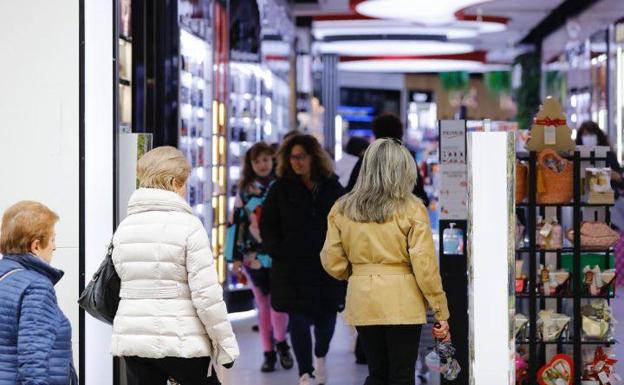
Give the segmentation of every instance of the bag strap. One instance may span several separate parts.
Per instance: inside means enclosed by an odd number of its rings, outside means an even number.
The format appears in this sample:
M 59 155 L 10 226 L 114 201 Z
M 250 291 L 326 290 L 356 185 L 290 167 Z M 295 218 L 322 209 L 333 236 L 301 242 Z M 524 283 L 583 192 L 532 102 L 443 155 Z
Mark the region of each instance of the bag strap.
M 19 271 L 25 270 L 23 269 L 15 269 L 6 273 L 1 277 L 0 278 L 0 282 L 1 282 L 6 278 L 7 278 L 13 274 Z

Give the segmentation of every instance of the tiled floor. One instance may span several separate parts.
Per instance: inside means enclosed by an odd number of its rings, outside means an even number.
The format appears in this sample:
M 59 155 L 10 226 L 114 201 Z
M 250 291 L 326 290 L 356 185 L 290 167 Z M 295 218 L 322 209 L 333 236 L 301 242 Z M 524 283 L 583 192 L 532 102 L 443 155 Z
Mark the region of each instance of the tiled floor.
M 261 373 L 259 369 L 263 358 L 259 335 L 250 330 L 255 321 L 253 318 L 233 322 L 234 327 L 241 349 L 241 356 L 233 369 L 223 374 L 222 381 L 224 385 L 295 385 L 299 382 L 296 367 L 289 371 L 279 369 L 275 372 L 267 374 Z M 329 354 L 327 358 L 329 379 L 327 385 L 362 385 L 367 375 L 367 366 L 355 365 L 353 352 L 354 338 L 348 326 L 339 321 Z M 429 384 L 437 384 L 430 380 Z

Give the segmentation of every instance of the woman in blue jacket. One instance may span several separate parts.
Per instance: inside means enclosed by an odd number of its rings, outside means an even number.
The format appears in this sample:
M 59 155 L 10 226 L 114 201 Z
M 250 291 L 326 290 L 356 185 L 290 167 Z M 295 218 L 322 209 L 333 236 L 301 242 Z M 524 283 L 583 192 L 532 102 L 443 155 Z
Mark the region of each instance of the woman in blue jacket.
M 71 326 L 67 318 L 58 306 L 54 286 L 62 277 L 64 273 L 50 265 L 55 250 L 54 227 L 59 218 L 55 213 L 41 203 L 29 201 L 23 201 L 12 206 L 5 211 L 0 229 L 0 253 L 4 256 L 0 262 L 0 336 L 0 385 L 78 385 L 72 358 Z

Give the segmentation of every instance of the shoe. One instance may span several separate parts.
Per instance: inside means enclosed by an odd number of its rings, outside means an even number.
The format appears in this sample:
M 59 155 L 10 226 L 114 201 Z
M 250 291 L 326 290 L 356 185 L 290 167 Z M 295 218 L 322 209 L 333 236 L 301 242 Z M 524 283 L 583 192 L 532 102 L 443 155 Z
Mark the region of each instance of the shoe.
M 294 368 L 294 360 L 292 355 L 290 351 L 290 347 L 286 341 L 276 343 L 276 348 L 279 361 L 282 367 L 287 370 Z
M 314 376 L 316 380 L 317 385 L 325 385 L 327 380 L 326 364 L 325 357 L 321 358 L 317 357 L 316 359 L 316 363 L 315 367 Z
M 264 362 L 261 367 L 261 371 L 265 373 L 271 372 L 275 371 L 275 368 L 277 360 L 277 356 L 275 351 L 270 351 L 272 352 L 265 352 L 264 355 Z
M 310 376 L 310 375 L 306 373 L 301 376 L 298 383 L 300 385 L 314 385 L 314 378 Z
M 421 385 L 427 384 L 428 382 L 428 378 L 427 374 L 419 374 L 418 377 L 419 380 Z

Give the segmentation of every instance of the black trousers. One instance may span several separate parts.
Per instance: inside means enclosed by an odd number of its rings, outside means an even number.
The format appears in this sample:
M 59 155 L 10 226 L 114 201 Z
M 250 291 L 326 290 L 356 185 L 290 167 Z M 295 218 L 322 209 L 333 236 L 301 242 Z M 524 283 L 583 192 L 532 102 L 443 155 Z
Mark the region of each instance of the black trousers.
M 137 357 L 124 357 L 126 365 L 127 377 L 127 381 L 129 385 L 166 385 L 169 377 L 173 378 L 181 385 L 221 385 L 214 370 L 210 377 L 207 376 L 210 357 L 190 358 L 167 357 L 160 359 L 156 359 Z
M 358 326 L 357 330 L 368 362 L 369 372 L 365 385 L 415 385 L 415 373 L 421 329 L 421 325 L 383 325 L 379 326 Z

